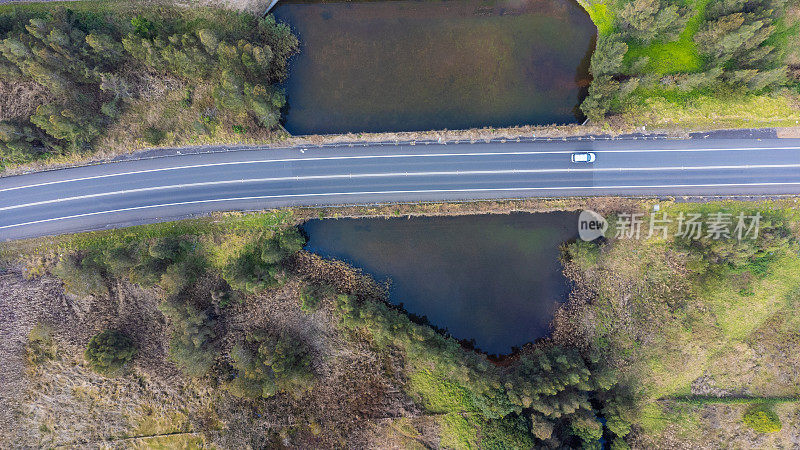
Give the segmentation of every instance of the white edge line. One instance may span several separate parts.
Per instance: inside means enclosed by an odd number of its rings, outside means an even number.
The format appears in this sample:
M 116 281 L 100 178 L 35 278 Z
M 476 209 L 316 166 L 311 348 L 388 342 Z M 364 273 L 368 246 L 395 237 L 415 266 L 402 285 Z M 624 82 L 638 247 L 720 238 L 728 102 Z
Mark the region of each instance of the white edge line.
M 33 184 L 0 189 L 1 192 L 58 184 L 129 175 L 166 171 L 232 165 L 293 162 L 360 159 L 381 158 L 405 158 L 463 156 L 490 156 L 495 155 L 499 156 L 520 155 L 551 154 L 570 154 L 581 150 L 551 150 L 553 151 L 507 152 L 487 152 L 453 153 L 407 154 L 337 156 L 305 158 L 293 158 L 266 160 L 233 161 L 169 167 L 115 173 L 37 183 Z M 675 149 L 636 149 L 614 150 L 600 150 L 590 149 L 584 150 L 598 153 L 635 153 L 658 152 L 702 152 L 725 151 L 776 150 L 798 150 L 800 147 L 743 147 L 740 148 Z M 185 155 L 189 157 L 198 155 Z M 18 175 L 24 177 L 29 175 Z M 64 170 L 73 170 L 77 168 Z
M 83 217 L 165 207 L 207 203 L 234 201 L 261 200 L 276 198 L 289 198 L 366 195 L 414 194 L 437 193 L 519 191 L 554 190 L 641 189 L 666 188 L 717 187 L 736 187 L 759 186 L 788 185 L 800 185 L 800 182 L 779 183 L 775 182 L 766 182 L 764 183 L 735 183 L 713 184 L 673 185 L 652 185 L 644 186 L 640 185 L 620 186 L 584 186 L 562 187 L 536 187 L 502 188 L 450 189 L 379 191 L 294 194 L 258 196 L 204 200 L 200 200 L 141 206 L 86 213 L 1 226 L 0 229 L 4 229 Z

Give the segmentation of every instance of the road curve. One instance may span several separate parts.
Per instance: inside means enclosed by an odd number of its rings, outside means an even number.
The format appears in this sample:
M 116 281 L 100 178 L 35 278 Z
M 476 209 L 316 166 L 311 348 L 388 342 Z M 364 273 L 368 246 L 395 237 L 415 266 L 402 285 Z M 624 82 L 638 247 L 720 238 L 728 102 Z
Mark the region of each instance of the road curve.
M 353 147 L 270 149 L 185 155 L 112 163 L 0 178 L 0 241 L 161 221 L 222 210 L 247 210 L 304 205 L 357 204 L 402 201 L 434 201 L 496 198 L 589 196 L 604 195 L 757 195 L 800 194 L 800 139 L 710 139 L 662 140 L 611 140 L 555 142 L 456 143 L 423 145 L 370 145 Z M 594 151 L 598 158 L 591 164 L 570 163 L 571 152 Z

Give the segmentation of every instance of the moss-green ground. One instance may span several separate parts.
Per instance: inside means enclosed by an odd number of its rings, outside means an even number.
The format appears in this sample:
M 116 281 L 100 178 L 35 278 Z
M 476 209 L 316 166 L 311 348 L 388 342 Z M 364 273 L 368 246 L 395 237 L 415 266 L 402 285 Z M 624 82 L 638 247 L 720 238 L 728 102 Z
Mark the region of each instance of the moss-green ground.
M 636 89 L 628 106 L 615 118 L 627 126 L 672 129 L 687 129 L 691 131 L 710 129 L 740 128 L 790 127 L 800 125 L 800 91 L 794 82 L 788 88 L 773 93 L 749 94 L 725 90 L 710 92 L 700 90 L 681 92 L 667 88 Z M 702 25 L 708 0 L 686 0 L 686 6 L 692 9 L 692 15 L 686 27 L 677 40 L 670 42 L 656 42 L 646 45 L 633 41 L 628 41 L 628 51 L 625 56 L 626 63 L 641 57 L 649 58 L 642 75 L 664 76 L 674 74 L 699 72 L 703 70 L 704 62 L 693 39 Z M 800 13 L 795 6 L 790 5 L 784 18 L 777 22 L 775 32 L 766 43 L 782 50 L 789 65 L 800 64 Z M 615 11 L 621 7 L 619 0 L 606 0 L 596 1 L 582 0 L 578 2 L 585 9 L 597 27 L 599 36 L 614 33 Z

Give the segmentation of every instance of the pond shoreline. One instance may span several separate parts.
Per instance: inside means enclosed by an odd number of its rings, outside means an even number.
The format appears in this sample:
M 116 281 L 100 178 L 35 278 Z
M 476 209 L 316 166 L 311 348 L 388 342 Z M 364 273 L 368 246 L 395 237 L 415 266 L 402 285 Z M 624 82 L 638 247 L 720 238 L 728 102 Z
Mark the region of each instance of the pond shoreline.
M 535 339 L 547 336 L 552 315 L 567 298 L 568 289 L 560 263 L 560 247 L 578 238 L 578 211 L 553 211 L 542 213 L 516 212 L 508 215 L 486 214 L 381 219 L 377 218 L 308 220 L 300 228 L 308 239 L 304 249 L 326 258 L 334 258 L 361 269 L 386 287 L 389 301 L 430 324 L 443 329 L 462 343 L 472 341 L 474 347 L 488 354 L 501 355 L 510 353 Z

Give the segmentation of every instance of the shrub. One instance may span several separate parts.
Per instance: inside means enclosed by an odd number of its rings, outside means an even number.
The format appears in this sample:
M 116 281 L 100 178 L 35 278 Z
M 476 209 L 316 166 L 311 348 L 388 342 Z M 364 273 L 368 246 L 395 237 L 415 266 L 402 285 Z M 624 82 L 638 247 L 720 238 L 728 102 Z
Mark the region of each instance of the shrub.
M 195 281 L 204 267 L 205 261 L 194 239 L 185 238 L 160 238 L 114 245 L 104 245 L 94 249 L 76 254 L 64 256 L 54 268 L 53 273 L 64 281 L 67 291 L 79 295 L 87 295 L 102 296 L 108 293 L 105 277 L 119 277 L 144 286 L 152 286 L 159 283 L 167 296 L 176 294 Z
M 155 37 L 156 33 L 156 27 L 154 23 L 146 18 L 142 16 L 137 16 L 131 19 L 131 25 L 133 29 L 134 34 L 140 37 L 145 38 L 150 38 Z
M 201 270 L 201 268 L 194 259 L 186 259 L 169 265 L 161 276 L 160 285 L 163 289 L 166 296 L 176 295 L 186 287 L 192 284 Z
M 191 305 L 168 301 L 161 304 L 159 308 L 171 321 L 173 328 L 169 349 L 170 359 L 174 362 L 188 375 L 194 377 L 202 377 L 210 371 L 215 361 L 216 355 L 216 346 L 214 340 L 216 336 L 214 329 L 215 321 L 205 312 Z
M 225 308 L 229 306 L 238 299 L 231 290 L 224 288 L 220 288 L 212 291 L 211 295 L 212 303 L 220 308 Z
M 29 364 L 35 366 L 47 361 L 55 358 L 57 349 L 52 336 L 50 328 L 38 323 L 30 330 L 28 343 L 26 347 L 26 359 Z
M 707 236 L 702 236 L 698 239 L 675 238 L 677 245 L 690 251 L 694 258 L 697 258 L 698 271 L 727 267 L 735 269 L 747 269 L 758 275 L 763 275 L 769 268 L 771 262 L 789 249 L 796 252 L 797 244 L 792 232 L 784 219 L 777 217 L 762 217 L 759 224 L 758 238 L 754 239 L 745 238 L 739 241 L 733 233 L 729 239 L 713 239 Z M 732 214 L 733 225 L 737 225 L 737 213 Z
M 511 414 L 501 419 L 487 421 L 482 424 L 480 435 L 480 443 L 479 447 L 485 449 L 527 449 L 535 447 L 527 422 L 523 416 Z
M 301 310 L 310 313 L 316 311 L 319 307 L 323 299 L 327 297 L 332 297 L 336 293 L 334 288 L 332 286 L 325 284 L 312 284 L 303 288 L 299 297 Z
M 316 311 L 319 307 L 320 301 L 322 299 L 309 289 L 304 289 L 300 294 L 300 306 L 302 311 L 309 313 Z
M 610 450 L 630 450 L 630 446 L 624 439 L 617 437 L 612 440 L 609 447 Z
M 283 283 L 282 262 L 289 256 L 302 249 L 305 239 L 295 227 L 280 231 L 268 238 L 264 237 L 247 247 L 235 258 L 226 265 L 223 270 L 223 277 L 233 289 L 254 293 L 274 287 Z
M 152 126 L 151 126 L 144 129 L 143 134 L 143 139 L 148 143 L 152 145 L 157 145 L 161 143 L 166 137 L 166 133 L 164 131 Z
M 744 423 L 755 431 L 761 433 L 771 433 L 779 431 L 782 427 L 779 417 L 769 405 L 754 405 L 745 412 L 742 420 Z
M 80 296 L 91 296 L 100 297 L 108 295 L 108 289 L 101 273 L 101 268 L 94 261 L 89 258 L 83 257 L 76 255 L 67 255 L 62 257 L 52 270 L 53 274 L 59 278 L 64 283 L 65 289 L 68 293 Z
M 228 284 L 235 289 L 251 293 L 255 293 L 280 285 L 283 281 L 283 277 L 279 265 L 265 262 L 260 258 L 257 246 L 252 246 L 246 249 L 237 257 L 223 268 L 223 277 Z
M 84 354 L 92 369 L 101 374 L 106 375 L 112 375 L 118 372 L 122 367 L 133 359 L 137 351 L 132 340 L 128 336 L 121 332 L 114 330 L 107 330 L 98 334 L 91 338 Z
M 314 374 L 311 369 L 311 358 L 310 349 L 302 342 L 283 334 L 277 337 L 271 336 L 264 332 L 258 332 L 248 336 L 245 341 L 235 345 L 230 354 L 233 366 L 237 371 L 237 377 L 229 383 L 230 392 L 234 395 L 247 398 L 269 397 L 280 391 L 287 392 L 296 397 L 314 385 Z

